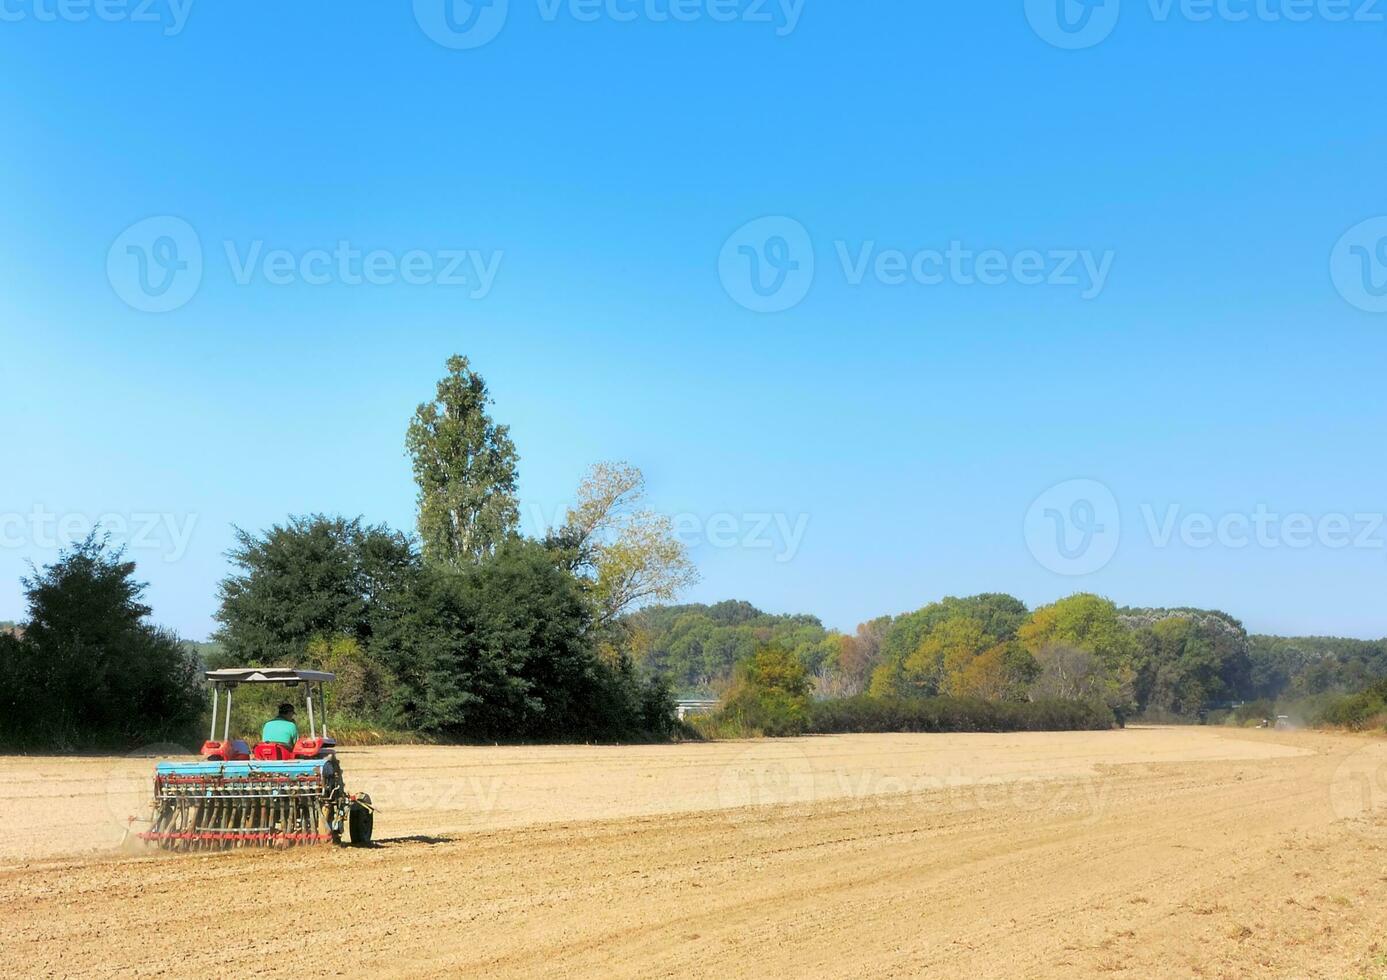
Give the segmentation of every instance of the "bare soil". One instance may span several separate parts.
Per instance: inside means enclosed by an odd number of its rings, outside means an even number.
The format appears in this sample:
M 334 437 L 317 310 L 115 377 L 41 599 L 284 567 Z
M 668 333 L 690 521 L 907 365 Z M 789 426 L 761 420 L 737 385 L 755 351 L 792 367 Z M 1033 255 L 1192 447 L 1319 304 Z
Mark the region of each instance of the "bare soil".
M 0 757 L 0 976 L 177 975 L 592 976 L 1387 977 L 1387 741 L 1321 733 L 1151 728 L 1101 733 L 836 736 L 774 741 L 629 747 L 373 747 L 341 751 L 349 789 L 370 792 L 377 804 L 376 847 L 165 856 L 122 841 L 131 815 L 143 815 L 153 759 Z

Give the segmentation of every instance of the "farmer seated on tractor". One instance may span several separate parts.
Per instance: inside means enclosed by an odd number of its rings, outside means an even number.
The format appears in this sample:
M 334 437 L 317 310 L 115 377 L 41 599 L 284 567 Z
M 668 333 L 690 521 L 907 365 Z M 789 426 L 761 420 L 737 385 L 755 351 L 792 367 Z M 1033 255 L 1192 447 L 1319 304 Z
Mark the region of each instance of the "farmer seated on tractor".
M 298 729 L 293 719 L 294 713 L 294 706 L 290 703 L 284 703 L 279 706 L 277 716 L 266 722 L 262 729 L 261 738 L 262 742 L 279 744 L 292 750 L 298 740 Z

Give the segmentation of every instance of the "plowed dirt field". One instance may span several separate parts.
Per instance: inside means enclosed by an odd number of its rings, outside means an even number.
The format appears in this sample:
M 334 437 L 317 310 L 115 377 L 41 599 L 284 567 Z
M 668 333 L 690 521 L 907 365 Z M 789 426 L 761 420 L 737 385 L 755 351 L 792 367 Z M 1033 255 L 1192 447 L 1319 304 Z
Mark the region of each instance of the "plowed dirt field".
M 129 815 L 143 814 L 152 758 L 0 758 L 0 976 L 281 974 L 402 976 L 1387 977 L 1387 741 L 1339 735 L 1195 728 L 1136 728 L 1115 732 L 996 735 L 873 735 L 648 747 L 385 747 L 341 750 L 349 788 L 370 792 L 378 805 L 375 847 L 193 855 L 152 854 L 122 842 Z

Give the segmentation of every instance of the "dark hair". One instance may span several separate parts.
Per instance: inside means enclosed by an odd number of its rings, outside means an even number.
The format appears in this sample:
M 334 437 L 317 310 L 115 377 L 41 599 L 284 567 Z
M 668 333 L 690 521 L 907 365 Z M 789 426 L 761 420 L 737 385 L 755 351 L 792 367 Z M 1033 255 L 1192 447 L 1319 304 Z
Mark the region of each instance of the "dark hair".
M 279 717 L 293 714 L 295 709 L 292 703 L 285 702 L 279 705 L 278 712 Z

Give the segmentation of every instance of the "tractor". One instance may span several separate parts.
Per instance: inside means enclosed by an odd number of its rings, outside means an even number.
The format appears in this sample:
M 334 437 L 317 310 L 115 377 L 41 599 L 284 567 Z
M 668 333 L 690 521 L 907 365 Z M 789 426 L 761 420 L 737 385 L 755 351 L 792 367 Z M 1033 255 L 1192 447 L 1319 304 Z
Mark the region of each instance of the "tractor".
M 283 847 L 330 843 L 363 846 L 370 845 L 374 811 L 368 794 L 347 794 L 333 739 L 328 735 L 324 686 L 336 678 L 331 672 L 288 668 L 237 668 L 206 671 L 212 694 L 212 728 L 196 762 L 158 762 L 155 767 L 151 828 L 138 837 L 170 851 L 202 851 L 249 847 Z M 307 735 L 301 735 L 292 747 L 275 742 L 248 743 L 231 735 L 232 697 L 239 686 L 248 684 L 281 685 L 301 694 L 307 709 Z M 222 723 L 221 738 L 217 730 L 219 717 Z

